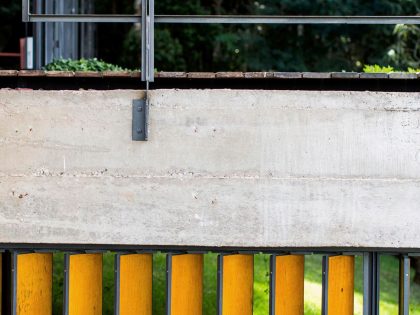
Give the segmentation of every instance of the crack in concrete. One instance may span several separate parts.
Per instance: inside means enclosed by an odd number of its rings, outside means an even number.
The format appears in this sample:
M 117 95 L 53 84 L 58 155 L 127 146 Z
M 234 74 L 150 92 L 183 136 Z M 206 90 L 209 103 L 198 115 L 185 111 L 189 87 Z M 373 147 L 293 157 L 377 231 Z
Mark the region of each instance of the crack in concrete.
M 107 169 L 103 169 L 105 170 L 88 173 L 78 172 L 80 173 L 51 172 L 26 174 L 10 174 L 0 173 L 0 178 L 63 178 L 67 179 L 74 178 L 109 179 L 172 179 L 185 180 L 194 179 L 217 180 L 267 180 L 290 181 L 348 181 L 353 182 L 358 181 L 397 182 L 416 182 L 420 183 L 420 178 L 399 177 L 375 177 L 351 176 L 345 177 L 323 176 L 279 176 L 243 175 L 210 175 L 194 173 L 185 175 L 177 173 L 160 175 L 156 174 L 109 174 Z

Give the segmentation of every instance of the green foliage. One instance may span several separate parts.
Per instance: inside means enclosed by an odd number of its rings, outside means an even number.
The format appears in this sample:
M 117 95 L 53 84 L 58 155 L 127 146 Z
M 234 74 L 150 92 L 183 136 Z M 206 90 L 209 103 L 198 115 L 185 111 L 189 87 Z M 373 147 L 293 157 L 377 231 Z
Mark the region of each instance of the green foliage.
M 365 65 L 363 69 L 364 72 L 367 73 L 389 73 L 394 72 L 394 68 L 392 66 L 388 66 L 370 65 Z
M 408 70 L 407 68 L 408 73 L 420 73 L 420 68 L 417 68 L 417 69 L 409 67 Z
M 107 63 L 102 60 L 98 60 L 96 57 L 92 59 L 82 59 L 78 60 L 64 59 L 55 60 L 45 66 L 44 69 L 48 71 L 95 71 L 99 72 L 104 71 L 122 71 L 126 70 L 119 66 Z
M 390 66 L 370 65 L 365 65 L 363 69 L 364 72 L 367 73 L 386 73 L 397 72 L 416 73 L 420 73 L 420 69 L 416 69 L 414 68 L 408 67 L 406 71 L 395 70 L 394 67 Z
M 416 25 L 404 25 L 400 24 L 395 26 L 393 34 L 395 39 L 395 41 L 390 47 L 387 54 L 389 58 L 390 62 L 394 64 L 399 67 L 405 67 L 420 68 L 420 27 Z

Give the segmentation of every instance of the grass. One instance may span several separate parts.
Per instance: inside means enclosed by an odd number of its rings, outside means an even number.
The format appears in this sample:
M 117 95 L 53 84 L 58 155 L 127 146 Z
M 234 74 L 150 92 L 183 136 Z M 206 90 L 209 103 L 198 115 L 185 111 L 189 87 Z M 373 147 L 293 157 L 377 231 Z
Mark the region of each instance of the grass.
M 381 256 L 380 301 L 380 315 L 391 315 L 398 314 L 398 276 L 399 272 L 398 261 L 394 256 Z M 306 256 L 305 263 L 305 315 L 321 315 L 321 269 L 322 257 L 317 255 Z M 254 315 L 267 315 L 269 307 L 269 255 L 256 255 L 254 271 Z M 217 302 L 216 290 L 217 286 L 217 254 L 209 254 L 205 256 L 204 285 L 204 294 L 203 315 L 215 315 Z M 153 285 L 153 303 L 154 315 L 165 315 L 166 258 L 164 254 L 158 254 L 154 256 Z M 108 315 L 113 314 L 114 289 L 114 254 L 106 253 L 103 259 L 103 314 Z M 54 283 L 53 308 L 54 314 L 62 314 L 63 296 L 63 264 L 64 254 L 54 254 Z M 355 315 L 362 315 L 363 291 L 362 259 L 357 256 L 355 271 Z M 420 315 L 420 285 L 411 284 L 410 315 Z M 411 272 L 412 278 L 415 272 Z

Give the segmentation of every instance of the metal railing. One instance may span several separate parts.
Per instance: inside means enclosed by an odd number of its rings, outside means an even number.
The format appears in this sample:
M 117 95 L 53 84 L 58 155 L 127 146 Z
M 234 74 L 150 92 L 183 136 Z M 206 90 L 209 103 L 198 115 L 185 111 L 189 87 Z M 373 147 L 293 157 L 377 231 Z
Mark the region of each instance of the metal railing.
M 141 15 L 101 15 L 91 14 L 87 15 L 75 14 L 54 15 L 48 14 L 34 14 L 30 12 L 30 0 L 22 0 L 22 18 L 24 22 L 76 22 L 83 23 L 87 22 L 104 23 L 141 23 L 142 34 L 141 38 L 142 56 L 141 64 L 142 80 L 148 82 L 154 82 L 154 23 L 184 24 L 292 24 L 342 24 L 369 25 L 420 24 L 420 16 L 249 16 L 227 15 L 154 15 L 154 0 L 141 0 Z
M 180 315 L 179 308 L 198 309 L 194 314 L 199 314 L 204 297 L 203 288 L 203 255 L 210 252 L 217 254 L 217 306 L 219 315 L 223 315 L 226 304 L 237 311 L 246 303 L 248 312 L 243 315 L 252 313 L 252 294 L 254 266 L 254 254 L 266 254 L 269 259 L 270 288 L 269 293 L 269 315 L 279 314 L 274 310 L 281 305 L 287 309 L 296 309 L 296 303 L 303 309 L 304 300 L 303 287 L 305 264 L 305 256 L 322 255 L 322 294 L 321 305 L 322 315 L 337 313 L 337 301 L 346 306 L 338 308 L 346 314 L 353 314 L 354 288 L 356 271 L 355 260 L 357 256 L 362 258 L 363 278 L 363 315 L 379 315 L 380 291 L 380 260 L 382 255 L 393 255 L 399 259 L 399 315 L 409 315 L 410 275 L 410 257 L 418 256 L 418 253 L 394 253 L 334 251 L 291 251 L 271 250 L 267 252 L 239 249 L 233 250 L 193 250 L 140 248 L 140 249 L 114 250 L 115 290 L 115 314 L 120 314 L 120 306 L 134 303 L 138 309 L 151 311 L 153 260 L 153 255 L 159 252 L 166 254 L 166 306 L 168 315 Z M 16 310 L 23 307 L 29 315 L 32 309 L 42 310 L 47 315 L 51 306 L 52 278 L 53 266 L 52 253 L 65 252 L 63 285 L 64 315 L 71 314 L 70 308 L 88 308 L 101 307 L 102 283 L 102 253 L 109 251 L 101 248 L 87 250 L 74 248 L 70 250 L 61 249 L 4 249 L 0 248 L 0 275 L 7 279 L 10 272 L 10 283 L 3 282 L 3 298 L 8 295 L 12 314 L 17 314 Z M 138 293 L 140 289 L 145 296 L 139 300 L 131 301 L 133 290 Z M 236 286 L 236 290 L 224 290 L 225 285 Z M 71 291 L 80 291 L 84 294 L 71 295 Z M 200 291 L 198 295 L 188 296 L 193 291 Z M 292 275 L 287 281 L 283 277 L 287 274 Z M 231 258 L 236 261 L 228 263 L 224 261 Z M 177 286 L 171 287 L 172 281 L 177 281 Z M 171 313 L 171 305 L 178 305 L 175 309 Z M 174 261 L 175 257 L 180 257 L 182 261 Z M 241 272 L 241 277 L 231 276 Z M 137 312 L 145 315 L 149 312 Z M 233 281 L 238 283 L 224 283 Z

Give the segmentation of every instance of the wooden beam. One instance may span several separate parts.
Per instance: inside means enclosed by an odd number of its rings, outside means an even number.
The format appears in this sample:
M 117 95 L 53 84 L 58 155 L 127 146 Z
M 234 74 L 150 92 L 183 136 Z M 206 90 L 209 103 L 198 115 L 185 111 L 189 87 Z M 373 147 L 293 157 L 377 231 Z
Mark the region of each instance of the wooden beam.
M 169 304 L 168 315 L 197 315 L 202 314 L 203 302 L 203 272 L 204 260 L 202 254 L 187 254 L 183 255 L 169 255 L 168 260 L 169 282 L 168 280 L 169 290 Z
M 14 269 L 15 285 L 16 287 L 14 288 L 16 295 L 13 299 L 16 299 L 13 304 L 14 310 L 13 314 L 20 315 L 45 315 L 52 314 L 52 279 L 53 257 L 52 253 L 40 253 L 22 254 L 16 253 L 14 256 L 16 260 Z
M 329 258 L 328 267 L 328 315 L 354 315 L 354 268 L 355 260 L 354 256 L 334 256 Z
M 304 311 L 304 255 L 288 255 L 286 256 L 273 256 L 275 266 L 272 265 L 272 280 L 273 281 L 271 288 L 272 310 L 271 315 L 303 315 Z
M 66 254 L 67 276 L 67 286 L 66 315 L 102 315 L 102 254 Z
M 220 272 L 219 294 L 221 294 L 219 309 L 222 313 L 218 315 L 253 315 L 253 288 L 254 266 L 254 259 L 253 255 L 238 254 L 234 255 L 221 255 L 219 264 Z
M 153 268 L 153 254 L 130 254 L 128 255 L 116 255 L 116 286 L 117 290 L 116 295 L 116 315 L 129 315 L 133 314 L 140 315 L 152 315 L 152 290 Z

